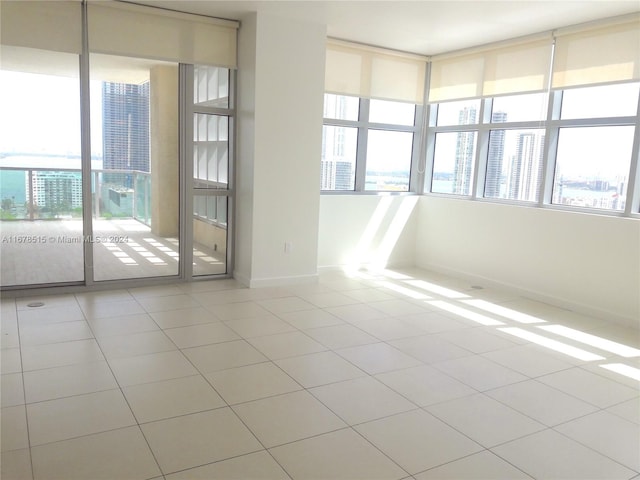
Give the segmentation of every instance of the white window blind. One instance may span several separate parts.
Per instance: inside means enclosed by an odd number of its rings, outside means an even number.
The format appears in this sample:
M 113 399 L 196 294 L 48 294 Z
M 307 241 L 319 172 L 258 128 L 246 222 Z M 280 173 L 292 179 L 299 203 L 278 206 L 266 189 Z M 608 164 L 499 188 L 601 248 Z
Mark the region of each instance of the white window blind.
M 238 22 L 187 14 L 155 8 L 110 1 L 96 1 L 88 4 L 88 23 L 89 47 L 92 52 L 115 55 L 131 56 L 184 63 L 199 64 L 235 68 L 237 46 L 236 37 Z
M 427 58 L 411 54 L 391 51 L 334 40 L 329 40 L 327 44 L 325 79 L 325 91 L 332 94 L 347 95 L 385 100 L 402 101 L 419 104 L 423 104 L 425 73 Z
M 76 54 L 80 54 L 82 50 L 82 6 L 80 1 L 17 1 L 3 0 L 0 4 L 0 42 L 3 46 L 22 47 Z
M 610 19 L 607 23 L 588 26 L 578 26 L 557 31 L 553 71 L 552 87 L 558 89 L 575 86 L 612 83 L 640 80 L 640 14 Z
M 548 86 L 552 49 L 552 38 L 549 34 L 536 38 L 522 39 L 507 43 L 433 57 L 431 71 L 429 95 L 429 102 L 436 102 L 469 98 L 519 93 L 530 93 L 547 90 Z

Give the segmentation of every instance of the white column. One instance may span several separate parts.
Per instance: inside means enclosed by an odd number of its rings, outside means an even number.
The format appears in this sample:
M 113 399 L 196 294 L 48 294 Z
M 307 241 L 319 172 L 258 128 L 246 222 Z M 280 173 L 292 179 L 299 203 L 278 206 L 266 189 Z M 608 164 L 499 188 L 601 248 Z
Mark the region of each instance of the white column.
M 283 285 L 317 280 L 318 232 L 320 189 L 320 168 L 326 29 L 324 25 L 278 17 L 274 15 L 258 13 L 243 19 L 239 36 L 238 106 L 236 262 L 234 276 L 249 286 Z
M 151 227 L 154 234 L 164 237 L 177 237 L 179 232 L 178 223 L 179 200 L 178 119 L 178 66 L 153 66 L 150 75 L 150 153 L 151 175 Z

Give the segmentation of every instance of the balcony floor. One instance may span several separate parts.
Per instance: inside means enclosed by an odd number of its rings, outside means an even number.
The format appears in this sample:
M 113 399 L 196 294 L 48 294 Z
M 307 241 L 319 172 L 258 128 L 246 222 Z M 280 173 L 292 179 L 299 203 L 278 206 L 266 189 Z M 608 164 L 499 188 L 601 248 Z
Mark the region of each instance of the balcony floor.
M 82 223 L 80 219 L 65 220 L 5 221 L 0 223 L 1 246 L 0 251 L 1 286 L 41 284 L 82 281 L 84 276 L 83 264 Z M 178 275 L 178 239 L 173 237 L 162 237 L 152 234 L 149 227 L 133 219 L 94 220 L 94 235 L 93 239 L 94 275 L 95 281 Z M 197 243 L 194 247 L 194 274 L 225 274 L 225 260 L 222 252 L 215 252 Z

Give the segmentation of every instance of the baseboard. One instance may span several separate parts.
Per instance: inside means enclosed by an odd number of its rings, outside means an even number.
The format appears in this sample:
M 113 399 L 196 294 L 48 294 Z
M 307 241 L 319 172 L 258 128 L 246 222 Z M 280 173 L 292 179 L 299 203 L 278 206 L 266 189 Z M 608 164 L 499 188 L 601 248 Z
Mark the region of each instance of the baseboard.
M 404 261 L 399 261 L 382 266 L 374 263 L 363 263 L 356 266 L 353 265 L 343 264 L 328 265 L 318 266 L 319 273 L 334 272 L 338 271 L 343 272 L 357 271 L 361 270 L 366 271 L 372 271 L 388 269 L 389 270 L 415 267 L 414 262 Z
M 276 287 L 306 284 L 317 283 L 319 278 L 318 274 L 312 274 L 292 276 L 280 277 L 254 278 L 250 278 L 234 271 L 233 276 L 237 281 L 250 288 Z

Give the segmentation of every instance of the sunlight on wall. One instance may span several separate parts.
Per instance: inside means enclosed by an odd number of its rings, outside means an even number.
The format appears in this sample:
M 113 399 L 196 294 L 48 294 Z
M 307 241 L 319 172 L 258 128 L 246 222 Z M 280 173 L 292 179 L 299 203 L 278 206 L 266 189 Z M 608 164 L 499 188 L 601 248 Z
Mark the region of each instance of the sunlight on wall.
M 399 207 L 380 245 L 372 262 L 373 268 L 386 268 L 388 263 L 389 258 L 417 203 L 419 196 L 411 196 L 403 198 Z
M 347 265 L 347 270 L 356 271 L 366 262 L 366 256 L 372 244 L 373 240 L 381 225 L 393 201 L 393 197 L 382 197 L 379 202 L 359 240 L 354 252 Z
M 365 265 L 374 270 L 384 270 L 387 266 L 394 249 L 418 201 L 418 196 L 396 197 L 398 196 L 381 195 L 377 204 L 351 255 L 347 257 L 345 271 L 356 272 Z

